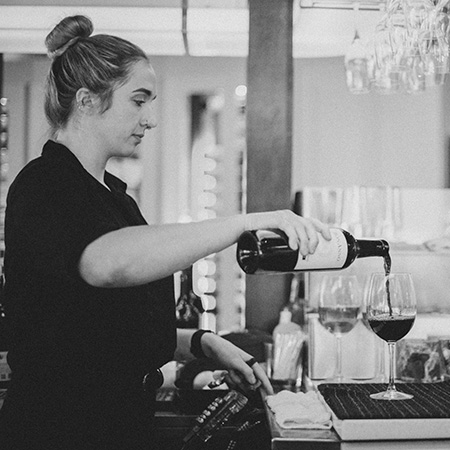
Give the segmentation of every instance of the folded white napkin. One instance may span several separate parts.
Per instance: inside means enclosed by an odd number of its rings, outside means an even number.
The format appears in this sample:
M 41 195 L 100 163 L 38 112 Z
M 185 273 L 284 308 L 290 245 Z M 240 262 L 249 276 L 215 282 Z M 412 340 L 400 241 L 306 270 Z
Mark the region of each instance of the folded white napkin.
M 307 393 L 300 392 L 296 393 L 290 391 L 284 390 L 276 394 L 266 397 L 267 404 L 274 414 L 276 422 L 283 428 L 291 428 L 326 429 L 331 428 L 332 423 L 330 414 L 314 390 Z

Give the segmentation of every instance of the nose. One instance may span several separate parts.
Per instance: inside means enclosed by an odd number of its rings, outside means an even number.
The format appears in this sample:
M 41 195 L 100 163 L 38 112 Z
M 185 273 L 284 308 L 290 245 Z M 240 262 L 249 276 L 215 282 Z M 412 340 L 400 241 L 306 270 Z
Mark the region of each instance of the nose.
M 155 114 L 153 108 L 149 107 L 145 114 L 143 116 L 141 123 L 146 129 L 151 129 L 156 127 L 157 125 L 156 115 Z

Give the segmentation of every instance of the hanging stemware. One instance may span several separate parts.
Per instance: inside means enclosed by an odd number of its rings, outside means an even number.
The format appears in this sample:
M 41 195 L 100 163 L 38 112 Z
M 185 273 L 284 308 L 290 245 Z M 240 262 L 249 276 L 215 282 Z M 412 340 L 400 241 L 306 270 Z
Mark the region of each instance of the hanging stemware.
M 355 14 L 355 32 L 353 40 L 345 56 L 345 65 L 347 86 L 350 92 L 356 94 L 368 93 L 370 90 L 370 85 L 369 64 L 367 52 L 359 33 L 357 24 L 359 8 L 359 2 L 355 2 L 353 7 Z
M 439 0 L 433 9 L 433 13 L 431 18 L 430 31 L 431 38 L 427 50 L 426 61 L 427 73 L 430 75 L 429 80 L 430 84 L 438 85 L 444 83 L 446 76 L 450 71 L 450 59 L 449 50 L 450 46 L 449 33 L 450 28 L 449 25 L 448 4 L 449 0 Z

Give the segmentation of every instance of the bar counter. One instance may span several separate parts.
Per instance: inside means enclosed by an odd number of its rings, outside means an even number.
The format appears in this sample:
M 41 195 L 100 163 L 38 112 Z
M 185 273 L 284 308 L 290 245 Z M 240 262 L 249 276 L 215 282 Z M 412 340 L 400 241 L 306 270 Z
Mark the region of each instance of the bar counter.
M 273 413 L 268 409 L 262 396 L 260 405 L 264 405 L 267 431 L 267 448 L 273 450 L 450 450 L 450 439 L 380 440 L 372 440 L 346 441 L 342 440 L 333 428 L 329 430 L 283 429 L 276 423 Z M 180 450 L 184 437 L 193 427 L 196 419 L 202 408 L 208 405 L 214 393 L 210 391 L 206 394 L 202 391 L 194 391 L 184 407 L 180 408 L 174 401 L 175 389 L 160 391 L 156 419 L 156 423 L 161 441 L 164 445 L 163 450 Z M 221 430 L 222 436 L 233 431 L 233 424 L 226 424 Z M 216 395 L 223 395 L 224 391 L 216 391 Z
M 450 450 L 450 439 L 403 440 L 388 441 L 384 440 L 370 441 L 342 441 L 334 429 L 328 430 L 290 430 L 280 428 L 276 422 L 274 416 L 271 411 L 267 410 L 267 420 L 270 431 L 271 439 L 271 449 L 276 450 L 376 450 L 435 450 Z
M 273 450 L 392 450 L 450 450 L 450 438 L 440 439 L 429 438 L 423 439 L 382 440 L 382 438 L 375 440 L 342 440 L 334 429 L 283 429 L 276 423 L 274 414 L 267 406 L 262 394 L 259 406 L 264 407 L 267 431 L 267 448 Z M 165 446 L 164 450 L 179 450 L 183 438 L 193 426 L 200 406 L 206 406 L 215 391 L 209 391 L 210 398 L 205 402 L 206 398 L 204 392 L 199 391 L 193 393 L 189 403 L 196 406 L 195 412 L 186 410 L 182 412 L 169 401 L 158 403 L 161 407 L 156 416 L 157 426 Z M 233 423 L 227 425 L 222 429 L 222 433 L 233 430 Z M 201 401 L 194 401 L 196 394 Z M 216 395 L 223 395 L 219 390 Z
M 339 401 L 339 408 L 332 408 L 333 426 L 330 430 L 283 429 L 276 423 L 274 415 L 266 405 L 267 421 L 271 437 L 271 449 L 276 450 L 301 450 L 305 449 L 318 450 L 345 450 L 394 449 L 415 450 L 450 449 L 450 412 L 448 405 L 450 395 L 449 382 L 439 383 L 418 383 L 404 384 L 402 390 L 406 390 L 415 396 L 414 403 L 388 402 L 368 399 L 372 388 L 377 392 L 381 385 L 366 383 L 356 383 L 336 385 L 322 385 L 322 390 L 307 379 L 307 390 L 314 389 L 323 394 L 327 390 L 346 393 L 347 395 L 335 398 Z M 340 421 L 337 417 L 344 410 L 346 406 L 358 411 L 368 420 L 362 421 L 358 419 Z M 363 413 L 364 407 L 371 411 L 370 418 Z M 426 405 L 431 410 L 426 418 Z M 383 411 L 390 411 L 383 419 Z M 339 436 L 349 436 L 349 439 L 343 439 Z M 339 435 L 333 427 L 338 426 Z M 377 419 L 376 409 L 381 416 Z M 328 398 L 327 404 L 333 405 Z M 348 392 L 352 394 L 347 398 Z M 343 428 L 346 421 L 346 429 Z

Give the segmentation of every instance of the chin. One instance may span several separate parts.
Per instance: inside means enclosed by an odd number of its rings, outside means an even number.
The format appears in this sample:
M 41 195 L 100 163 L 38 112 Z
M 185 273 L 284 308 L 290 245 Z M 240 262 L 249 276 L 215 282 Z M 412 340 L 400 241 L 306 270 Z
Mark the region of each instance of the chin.
M 139 146 L 140 143 L 136 143 L 132 142 L 134 143 L 128 143 L 123 146 L 118 153 L 118 156 L 124 157 L 128 157 L 132 155 L 136 150 Z

